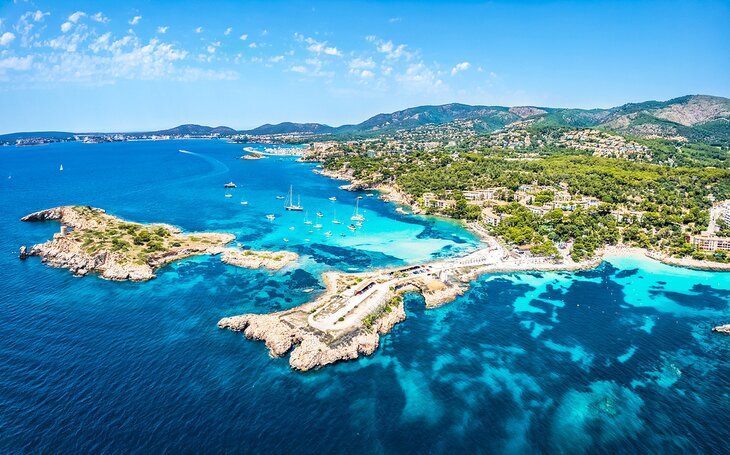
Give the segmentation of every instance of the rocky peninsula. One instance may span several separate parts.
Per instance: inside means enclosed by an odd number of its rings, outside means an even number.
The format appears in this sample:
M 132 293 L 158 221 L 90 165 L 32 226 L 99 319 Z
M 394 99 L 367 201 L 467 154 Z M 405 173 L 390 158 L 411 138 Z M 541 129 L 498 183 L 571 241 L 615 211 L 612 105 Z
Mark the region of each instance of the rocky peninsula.
M 108 214 L 103 209 L 84 206 L 62 206 L 29 214 L 20 220 L 25 222 L 58 221 L 61 225 L 60 232 L 55 234 L 51 240 L 28 248 L 24 246 L 20 248 L 20 258 L 25 259 L 30 256 L 39 256 L 46 265 L 67 269 L 79 277 L 95 272 L 102 278 L 112 280 L 146 281 L 155 277 L 154 273 L 158 268 L 178 260 L 197 255 L 217 255 L 224 253 L 224 262 L 249 268 L 263 267 L 275 270 L 296 259 L 296 254 L 287 252 L 252 252 L 223 247 L 236 238 L 232 233 L 183 233 L 179 228 L 165 224 L 145 224 L 130 222 Z
M 491 245 L 463 257 L 423 264 L 363 273 L 340 273 L 330 272 L 323 275 L 327 290 L 315 300 L 288 310 L 266 314 L 247 314 L 223 318 L 217 323 L 220 328 L 243 332 L 247 338 L 264 341 L 272 357 L 283 356 L 290 352 L 289 363 L 293 369 L 305 371 L 341 361 L 355 359 L 362 355 L 370 355 L 377 349 L 381 335 L 387 334 L 398 323 L 406 319 L 402 295 L 407 292 L 415 292 L 423 296 L 426 308 L 434 308 L 452 301 L 468 289 L 470 281 L 485 273 L 504 271 L 575 270 L 597 267 L 601 259 L 577 263 L 570 261 L 560 263 L 538 260 L 532 261 L 510 258 L 499 246 Z

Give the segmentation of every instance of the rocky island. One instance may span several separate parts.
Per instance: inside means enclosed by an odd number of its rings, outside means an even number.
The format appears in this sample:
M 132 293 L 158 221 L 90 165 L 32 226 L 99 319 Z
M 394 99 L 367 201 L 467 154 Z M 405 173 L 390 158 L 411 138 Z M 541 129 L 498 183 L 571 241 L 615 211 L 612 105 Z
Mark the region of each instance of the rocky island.
M 228 248 L 223 251 L 221 258 L 223 262 L 240 267 L 253 269 L 264 268 L 271 270 L 279 270 L 290 263 L 294 262 L 299 258 L 296 253 L 285 251 L 278 252 L 264 251 L 244 250 Z
M 265 158 L 266 157 L 262 154 L 257 152 L 251 152 L 251 153 L 241 156 L 240 159 L 245 160 L 260 160 Z
M 126 221 L 106 213 L 103 209 L 84 206 L 62 206 L 29 214 L 20 220 L 25 222 L 48 221 L 60 221 L 61 229 L 51 240 L 28 248 L 24 246 L 20 248 L 20 258 L 24 259 L 30 256 L 40 256 L 43 262 L 51 266 L 68 269 L 76 275 L 83 276 L 92 273 L 98 273 L 100 277 L 111 280 L 147 281 L 155 277 L 154 273 L 158 268 L 178 260 L 197 255 L 218 255 L 222 253 L 224 262 L 248 268 L 264 267 L 275 271 L 297 258 L 296 254 L 288 252 L 244 251 L 223 247 L 236 238 L 232 233 L 183 233 L 179 228 L 165 224 L 143 224 Z

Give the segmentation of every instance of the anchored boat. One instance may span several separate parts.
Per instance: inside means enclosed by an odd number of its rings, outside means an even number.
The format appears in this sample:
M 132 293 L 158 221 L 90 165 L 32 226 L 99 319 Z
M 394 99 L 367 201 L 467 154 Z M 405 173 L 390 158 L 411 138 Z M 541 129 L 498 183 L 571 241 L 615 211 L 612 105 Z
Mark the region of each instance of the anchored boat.
M 359 199 L 356 199 L 356 206 L 354 215 L 350 218 L 353 221 L 363 221 L 366 219 L 361 215 L 359 213 Z
M 285 209 L 289 211 L 303 211 L 303 208 L 300 203 L 300 199 L 298 196 L 298 201 L 296 205 L 293 202 L 293 187 L 294 186 L 290 185 L 289 198 L 289 205 L 285 206 Z

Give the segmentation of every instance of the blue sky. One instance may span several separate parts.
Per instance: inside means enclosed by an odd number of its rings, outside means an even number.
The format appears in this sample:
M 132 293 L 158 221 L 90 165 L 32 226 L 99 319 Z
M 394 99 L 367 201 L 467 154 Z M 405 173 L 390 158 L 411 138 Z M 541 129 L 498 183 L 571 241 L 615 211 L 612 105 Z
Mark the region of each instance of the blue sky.
M 321 122 L 335 125 L 359 122 L 372 115 L 422 104 L 457 102 L 477 104 L 607 107 L 630 102 L 700 93 L 730 97 L 730 2 L 686 1 L 464 2 L 317 2 L 68 1 L 10 0 L 0 5 L 0 133 L 30 130 L 108 131 L 150 130 L 189 122 L 243 128 L 282 121 Z

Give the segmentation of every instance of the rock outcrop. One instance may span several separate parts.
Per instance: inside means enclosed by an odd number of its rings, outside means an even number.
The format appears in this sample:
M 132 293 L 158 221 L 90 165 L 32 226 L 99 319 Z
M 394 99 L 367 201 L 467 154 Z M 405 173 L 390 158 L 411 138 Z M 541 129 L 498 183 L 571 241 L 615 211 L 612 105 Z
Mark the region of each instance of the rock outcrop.
M 225 263 L 237 266 L 252 269 L 265 268 L 271 270 L 278 270 L 293 262 L 298 261 L 298 256 L 296 253 L 287 251 L 263 251 L 243 250 L 228 248 L 224 250 L 221 260 Z
M 402 300 L 398 306 L 378 319 L 372 327 L 366 328 L 361 325 L 342 331 L 320 331 L 306 324 L 307 316 L 321 303 L 321 299 L 293 309 L 271 314 L 249 314 L 224 318 L 217 323 L 219 328 L 243 332 L 248 339 L 264 341 L 272 357 L 280 357 L 291 351 L 289 363 L 294 370 L 306 371 L 344 360 L 353 360 L 362 355 L 367 356 L 373 354 L 379 345 L 380 336 L 389 332 L 398 323 L 405 320 L 406 316 Z
M 713 332 L 724 334 L 726 335 L 730 335 L 730 324 L 725 324 L 727 325 L 717 326 L 712 329 Z

